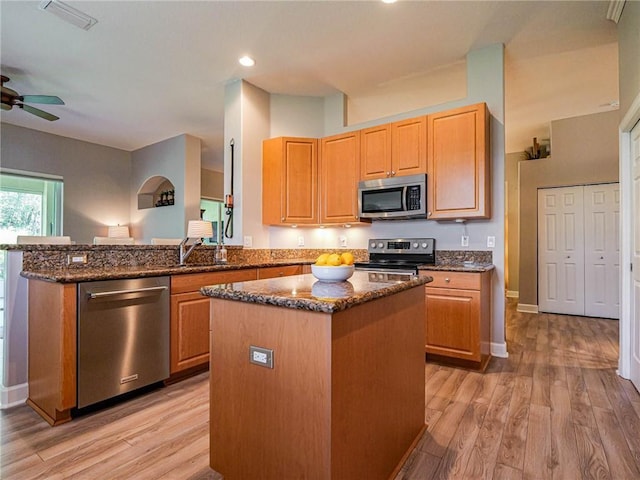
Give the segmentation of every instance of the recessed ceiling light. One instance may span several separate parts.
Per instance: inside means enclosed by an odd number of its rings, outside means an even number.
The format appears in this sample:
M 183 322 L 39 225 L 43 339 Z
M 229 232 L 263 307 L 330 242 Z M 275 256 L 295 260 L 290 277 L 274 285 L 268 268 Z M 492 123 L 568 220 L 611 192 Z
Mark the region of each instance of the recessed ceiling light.
M 396 3 L 397 0 L 382 0 L 383 3 L 392 4 L 392 3 Z
M 255 61 L 254 59 L 250 57 L 245 55 L 238 60 L 241 65 L 248 67 L 254 66 L 255 65 Z

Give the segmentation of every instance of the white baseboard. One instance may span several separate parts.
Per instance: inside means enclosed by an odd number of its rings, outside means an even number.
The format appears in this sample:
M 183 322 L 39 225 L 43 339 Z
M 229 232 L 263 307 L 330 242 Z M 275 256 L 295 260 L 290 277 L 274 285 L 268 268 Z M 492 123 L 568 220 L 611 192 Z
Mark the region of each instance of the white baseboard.
M 519 291 L 507 290 L 506 297 L 509 298 L 519 298 Z
M 491 355 L 495 357 L 506 358 L 508 358 L 509 354 L 508 356 L 507 346 L 506 342 L 500 343 L 491 342 Z
M 537 314 L 538 312 L 538 305 L 524 304 L 519 303 L 517 307 L 517 311 L 523 313 L 533 313 Z
M 28 383 L 25 383 L 8 387 L 0 386 L 0 409 L 6 409 L 24 404 L 28 397 Z

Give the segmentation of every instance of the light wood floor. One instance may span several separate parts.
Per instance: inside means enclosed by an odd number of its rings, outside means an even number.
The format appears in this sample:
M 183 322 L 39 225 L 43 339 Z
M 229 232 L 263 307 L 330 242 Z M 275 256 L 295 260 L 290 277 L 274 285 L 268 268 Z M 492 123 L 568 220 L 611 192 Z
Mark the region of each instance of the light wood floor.
M 622 480 L 640 479 L 640 396 L 631 383 L 616 376 L 618 352 L 618 325 L 616 321 L 556 315 L 515 313 L 512 302 L 508 308 L 507 330 L 509 358 L 492 360 L 485 374 L 431 364 L 426 365 L 426 417 L 430 427 L 395 479 L 559 479 L 563 480 L 595 478 Z M 208 469 L 208 390 L 207 373 L 51 429 L 27 406 L 0 412 L 0 478 L 5 479 L 198 479 L 219 480 L 223 477 Z

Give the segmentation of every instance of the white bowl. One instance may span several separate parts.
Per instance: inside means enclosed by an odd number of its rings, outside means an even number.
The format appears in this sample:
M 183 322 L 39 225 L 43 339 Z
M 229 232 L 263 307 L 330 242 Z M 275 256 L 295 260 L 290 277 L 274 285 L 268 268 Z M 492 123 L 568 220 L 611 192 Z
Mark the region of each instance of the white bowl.
M 354 269 L 354 265 L 327 266 L 311 265 L 312 273 L 318 280 L 326 282 L 336 282 L 345 281 L 353 275 Z

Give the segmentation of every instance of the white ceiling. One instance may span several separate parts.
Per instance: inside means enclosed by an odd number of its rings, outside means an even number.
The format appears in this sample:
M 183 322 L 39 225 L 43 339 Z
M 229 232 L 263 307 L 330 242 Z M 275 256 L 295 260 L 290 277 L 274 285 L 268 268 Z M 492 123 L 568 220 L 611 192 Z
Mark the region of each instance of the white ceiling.
M 618 99 L 616 24 L 605 19 L 609 1 L 400 1 L 390 5 L 376 1 L 193 1 L 66 1 L 99 21 L 89 32 L 77 28 L 38 8 L 40 1 L 0 1 L 1 30 L 0 60 L 2 73 L 12 79 L 7 86 L 23 94 L 47 94 L 61 96 L 66 106 L 38 105 L 61 118 L 55 122 L 46 121 L 18 109 L 0 113 L 3 122 L 131 151 L 186 132 L 203 140 L 202 167 L 222 170 L 224 85 L 241 77 L 271 93 L 320 96 L 342 92 L 353 97 L 373 86 L 416 75 L 463 60 L 470 50 L 497 43 L 505 44 L 506 136 L 507 152 L 520 151 L 531 145 L 532 137 L 547 138 L 550 120 L 610 110 L 609 102 Z M 238 65 L 237 58 L 248 53 L 258 62 L 251 70 Z

